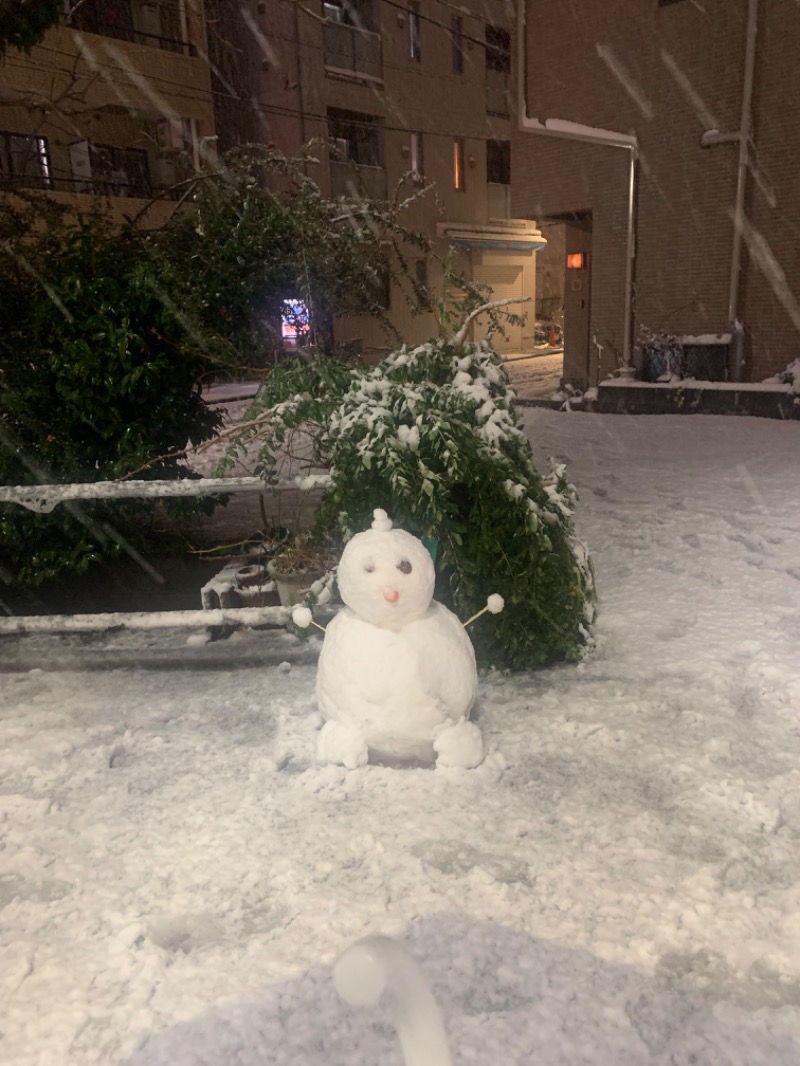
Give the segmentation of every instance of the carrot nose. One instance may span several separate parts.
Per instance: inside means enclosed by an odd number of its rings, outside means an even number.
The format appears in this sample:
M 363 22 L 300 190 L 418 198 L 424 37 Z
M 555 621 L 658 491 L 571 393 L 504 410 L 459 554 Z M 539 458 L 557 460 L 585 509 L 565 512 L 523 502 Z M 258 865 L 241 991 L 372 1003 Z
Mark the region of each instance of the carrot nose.
M 385 589 L 383 596 L 386 600 L 391 603 L 395 603 L 399 597 L 399 591 L 395 588 L 389 587 Z

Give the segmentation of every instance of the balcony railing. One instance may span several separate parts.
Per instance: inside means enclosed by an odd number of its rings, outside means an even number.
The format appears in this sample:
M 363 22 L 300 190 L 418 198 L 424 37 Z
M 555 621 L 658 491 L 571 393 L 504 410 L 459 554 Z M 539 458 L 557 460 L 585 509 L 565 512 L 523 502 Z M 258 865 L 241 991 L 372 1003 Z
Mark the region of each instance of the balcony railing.
M 507 219 L 511 217 L 511 186 L 506 184 L 492 183 L 487 183 L 487 197 L 488 219 Z
M 506 117 L 510 115 L 510 75 L 505 71 L 498 70 L 486 67 L 486 109 L 488 113 Z
M 326 22 L 323 27 L 324 65 L 328 71 L 376 81 L 382 80 L 382 43 L 380 35 L 349 24 L 334 22 Z
M 293 476 L 275 483 L 267 483 L 262 478 L 244 477 L 164 481 L 104 481 L 87 484 L 68 484 L 9 486 L 0 485 L 0 504 L 16 504 L 39 514 L 48 514 L 64 502 L 80 500 L 94 501 L 116 499 L 156 499 L 206 496 L 221 492 L 253 493 L 298 491 L 304 493 L 327 487 L 331 479 L 327 474 Z M 241 625 L 287 625 L 291 616 L 291 607 L 230 607 L 225 605 L 224 598 L 210 583 L 201 591 L 203 610 L 186 611 L 30 616 L 0 618 L 0 634 L 43 632 L 49 633 L 101 631 L 119 628 L 148 630 L 173 627 L 214 628 Z M 121 546 L 147 570 L 149 566 L 129 544 Z
M 63 192 L 107 198 L 126 198 L 149 199 L 156 195 L 163 199 L 179 199 L 183 191 L 163 184 L 124 181 L 101 178 L 67 178 L 31 175 L 15 175 L 7 176 L 0 174 L 0 190 L 12 192 L 16 189 L 33 189 L 51 192 Z
M 197 56 L 196 47 L 190 42 L 169 36 L 151 33 L 137 28 L 133 23 L 130 11 L 123 5 L 124 16 L 120 14 L 120 9 L 110 5 L 107 9 L 82 10 L 79 6 L 75 6 L 75 12 L 67 18 L 66 24 L 75 30 L 94 34 L 189 56 Z
M 331 191 L 332 197 L 341 197 L 354 198 L 365 197 L 375 200 L 385 200 L 387 196 L 387 186 L 386 171 L 381 167 L 358 165 L 346 162 L 332 161 L 330 163 Z

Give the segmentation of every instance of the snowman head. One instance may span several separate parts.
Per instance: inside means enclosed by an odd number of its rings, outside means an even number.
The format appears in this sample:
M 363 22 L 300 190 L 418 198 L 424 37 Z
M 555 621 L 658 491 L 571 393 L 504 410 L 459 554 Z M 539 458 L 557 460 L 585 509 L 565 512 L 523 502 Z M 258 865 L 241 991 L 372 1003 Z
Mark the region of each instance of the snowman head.
M 354 536 L 345 547 L 338 569 L 338 585 L 343 600 L 359 617 L 376 625 L 396 629 L 425 614 L 433 596 L 435 573 L 431 556 L 420 540 L 405 531 L 392 528 L 392 523 L 383 510 L 375 509 L 371 528 Z

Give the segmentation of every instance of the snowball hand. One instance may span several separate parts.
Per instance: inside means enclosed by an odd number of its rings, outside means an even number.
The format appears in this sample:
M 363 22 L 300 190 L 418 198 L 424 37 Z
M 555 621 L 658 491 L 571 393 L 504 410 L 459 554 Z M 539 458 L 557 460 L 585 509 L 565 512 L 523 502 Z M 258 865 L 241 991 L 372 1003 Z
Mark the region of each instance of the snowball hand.
M 488 611 L 493 614 L 497 614 L 503 611 L 505 605 L 503 597 L 498 594 L 491 594 L 487 599 L 487 603 L 485 607 L 476 613 L 463 623 L 463 627 L 465 628 L 479 617 Z
M 309 608 L 302 606 L 296 606 L 292 613 L 292 620 L 298 628 L 305 629 L 312 623 L 312 613 Z
M 487 610 L 493 614 L 497 614 L 503 611 L 505 605 L 503 597 L 496 593 L 490 595 L 487 599 Z
M 311 609 L 301 605 L 297 605 L 292 612 L 292 620 L 297 627 L 301 629 L 305 629 L 312 625 L 323 632 L 325 632 L 325 627 L 320 625 L 313 620 Z

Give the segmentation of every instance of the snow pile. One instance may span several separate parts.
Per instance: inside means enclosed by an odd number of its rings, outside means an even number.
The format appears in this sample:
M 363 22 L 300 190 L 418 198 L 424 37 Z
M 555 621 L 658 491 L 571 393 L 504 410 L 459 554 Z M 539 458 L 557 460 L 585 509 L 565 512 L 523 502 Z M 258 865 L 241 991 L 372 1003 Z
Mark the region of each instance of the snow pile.
M 800 501 L 796 493 L 797 424 L 744 418 L 568 416 L 537 408 L 524 416 L 536 450 L 566 462 L 580 494 L 577 516 L 592 550 L 601 596 L 594 653 L 582 663 L 529 674 L 481 677 L 478 717 L 489 753 L 477 770 L 320 766 L 314 754 L 322 722 L 314 703 L 315 653 L 322 641 L 252 632 L 206 648 L 185 648 L 185 635 L 111 634 L 97 647 L 86 636 L 7 638 L 0 644 L 0 1056 L 4 1066 L 401 1066 L 397 1042 L 380 1010 L 358 1012 L 341 1004 L 332 982 L 333 962 L 346 947 L 368 933 L 400 937 L 420 963 L 442 1008 L 456 1066 L 501 1062 L 514 1066 L 780 1066 L 800 1062 L 800 683 L 796 670 L 800 609 Z
M 797 394 L 800 394 L 800 357 L 798 357 L 781 372 L 764 380 L 765 383 L 771 383 L 788 384 L 792 386 L 792 391 Z

